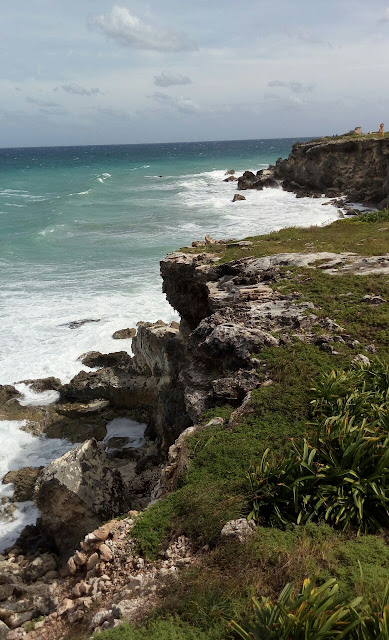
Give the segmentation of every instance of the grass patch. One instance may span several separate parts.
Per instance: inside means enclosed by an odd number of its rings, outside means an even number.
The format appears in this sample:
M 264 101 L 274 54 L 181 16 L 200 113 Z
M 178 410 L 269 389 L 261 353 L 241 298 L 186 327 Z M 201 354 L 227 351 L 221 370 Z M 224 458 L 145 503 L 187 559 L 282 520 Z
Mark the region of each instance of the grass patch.
M 306 228 L 290 227 L 264 235 L 245 238 L 253 243 L 251 247 L 244 248 L 238 247 L 228 248 L 224 245 L 201 246 L 196 248 L 186 247 L 181 250 L 187 253 L 194 253 L 207 252 L 219 256 L 222 263 L 250 256 L 259 257 L 281 253 L 299 252 L 308 253 L 324 251 L 335 252 L 353 252 L 363 255 L 381 255 L 389 252 L 389 241 L 386 233 L 389 229 L 389 223 L 386 219 L 386 214 L 376 215 L 376 220 L 369 219 L 362 222 L 361 218 L 338 220 L 328 225 L 320 227 L 314 226 Z

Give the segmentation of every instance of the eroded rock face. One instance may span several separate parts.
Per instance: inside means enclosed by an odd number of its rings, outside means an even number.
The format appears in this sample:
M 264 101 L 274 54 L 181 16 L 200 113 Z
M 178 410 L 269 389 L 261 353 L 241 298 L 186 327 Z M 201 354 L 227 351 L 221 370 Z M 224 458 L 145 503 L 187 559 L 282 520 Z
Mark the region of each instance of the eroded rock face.
M 341 195 L 344 191 L 352 201 L 376 205 L 381 208 L 389 205 L 389 139 L 346 140 L 319 140 L 295 144 L 287 160 L 278 161 L 274 170 L 274 178 L 282 181 L 285 189 L 305 195 L 309 195 L 326 193 L 330 197 Z
M 59 549 L 63 551 L 73 548 L 87 532 L 96 528 L 103 522 L 125 511 L 128 506 L 127 492 L 120 474 L 110 463 L 101 444 L 92 439 L 49 464 L 42 473 L 36 486 L 35 501 L 41 512 L 43 526 L 54 539 Z

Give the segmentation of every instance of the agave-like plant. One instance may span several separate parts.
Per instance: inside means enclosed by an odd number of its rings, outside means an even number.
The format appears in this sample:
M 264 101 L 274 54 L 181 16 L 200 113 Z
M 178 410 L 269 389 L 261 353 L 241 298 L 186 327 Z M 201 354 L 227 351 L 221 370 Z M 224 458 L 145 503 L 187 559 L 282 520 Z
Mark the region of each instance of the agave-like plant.
M 296 597 L 294 584 L 290 583 L 285 586 L 275 603 L 268 598 L 253 599 L 255 614 L 254 622 L 241 625 L 234 621 L 229 624 L 230 628 L 239 639 L 246 640 L 315 640 L 351 638 L 350 634 L 362 624 L 363 618 L 357 611 L 361 601 L 361 597 L 349 602 L 339 595 L 339 588 L 335 579 L 331 579 L 321 586 L 315 587 L 308 578 L 304 583 L 300 593 Z
M 389 640 L 389 583 L 385 590 L 381 600 L 377 601 L 370 601 L 365 614 L 361 622 L 362 623 L 355 628 L 355 632 L 353 636 L 353 640 L 381 640 Z M 353 615 L 358 615 L 356 611 Z
M 293 443 L 291 452 L 283 458 L 277 458 L 267 449 L 259 464 L 249 471 L 252 508 L 250 518 L 279 526 L 292 522 L 299 524 L 322 519 L 335 526 L 344 529 L 351 527 L 361 533 L 378 531 L 389 527 L 389 435 L 388 387 L 389 373 L 388 366 L 378 362 L 372 370 L 362 369 L 345 372 L 334 372 L 322 378 L 320 391 L 316 388 L 315 412 L 321 416 L 312 430 L 311 442 L 304 440 L 302 444 Z

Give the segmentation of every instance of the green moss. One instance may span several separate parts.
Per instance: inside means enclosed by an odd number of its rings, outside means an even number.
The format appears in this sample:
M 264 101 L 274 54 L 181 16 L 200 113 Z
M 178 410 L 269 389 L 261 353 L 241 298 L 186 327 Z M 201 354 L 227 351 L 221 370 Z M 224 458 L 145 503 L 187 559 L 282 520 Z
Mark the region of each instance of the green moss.
M 172 494 L 165 499 L 151 506 L 142 513 L 137 519 L 130 535 L 138 541 L 139 547 L 147 559 L 154 559 L 162 542 L 166 539 L 171 531 L 172 519 L 177 498 L 176 494 Z

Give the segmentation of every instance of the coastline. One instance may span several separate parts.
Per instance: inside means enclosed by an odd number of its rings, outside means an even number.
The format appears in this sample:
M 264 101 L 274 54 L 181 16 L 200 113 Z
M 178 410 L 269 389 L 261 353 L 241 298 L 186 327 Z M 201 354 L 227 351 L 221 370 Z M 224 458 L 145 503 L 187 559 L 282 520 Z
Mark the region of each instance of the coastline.
M 328 282 L 348 283 L 358 291 L 353 304 L 359 304 L 365 286 L 366 305 L 375 305 L 369 298 L 381 298 L 376 308 L 382 313 L 387 299 L 379 295 L 389 270 L 386 242 L 388 222 L 384 217 L 368 224 L 345 219 L 324 227 L 292 228 L 246 239 L 242 242 L 206 243 L 168 255 L 160 264 L 164 290 L 171 305 L 180 315 L 181 323 L 139 322 L 132 343 L 132 356 L 126 351 L 110 354 L 89 354 L 89 362 L 96 363 L 95 369 L 81 371 L 70 383 L 59 385 L 57 402 L 44 408 L 30 405 L 24 409 L 30 422 L 40 423 L 39 429 L 52 435 L 68 435 L 76 443 L 81 430 L 91 439 L 72 452 L 77 462 L 80 449 L 103 475 L 125 476 L 130 499 L 114 508 L 110 492 L 100 498 L 112 505 L 103 518 L 113 520 L 113 526 L 88 538 L 90 521 L 98 513 L 92 499 L 84 502 L 86 528 L 77 539 L 87 536 L 76 554 L 85 554 L 85 562 L 68 554 L 74 550 L 74 540 L 67 547 L 61 537 L 63 513 L 41 492 L 60 479 L 60 498 L 72 495 L 76 489 L 61 476 L 63 459 L 56 460 L 43 471 L 35 488 L 35 498 L 42 507 L 43 529 L 55 539 L 63 558 L 55 559 L 55 576 L 46 580 L 49 590 L 43 611 L 50 611 L 45 629 L 54 638 L 68 626 L 92 619 L 88 608 L 89 587 L 69 599 L 69 590 L 81 584 L 98 584 L 95 601 L 105 602 L 102 575 L 109 573 L 107 596 L 116 597 L 115 581 L 138 577 L 139 598 L 150 598 L 150 585 L 157 585 L 154 594 L 164 593 L 166 571 L 180 572 L 185 565 L 202 566 L 212 548 L 226 519 L 237 521 L 243 507 L 233 492 L 222 516 L 215 505 L 196 505 L 202 515 L 196 525 L 180 503 L 185 538 L 165 539 L 175 504 L 169 496 L 174 496 L 190 457 L 187 438 L 199 443 L 211 433 L 216 442 L 224 434 L 226 441 L 240 430 L 254 410 L 253 400 L 257 393 L 271 393 L 278 383 L 268 354 L 304 349 L 320 361 L 319 367 L 350 366 L 359 355 L 370 362 L 372 352 L 384 358 L 385 347 L 379 335 L 372 345 L 370 335 L 354 337 L 351 325 L 344 329 L 339 322 L 351 322 L 346 312 L 341 318 L 325 297 L 322 310 L 314 290 L 297 292 L 302 282 L 319 277 L 321 286 Z M 92 437 L 109 422 L 118 417 L 147 424 L 145 445 L 123 452 L 128 443 L 116 442 L 115 454 L 108 458 Z M 111 628 L 122 617 L 135 621 L 140 602 L 118 613 L 110 604 L 109 613 L 94 619 L 93 630 Z M 31 563 L 50 552 L 42 534 L 34 530 L 40 554 L 33 559 L 21 548 L 20 575 L 30 571 Z M 9 389 L 5 404 L 10 415 L 23 418 L 17 395 Z M 120 551 L 115 542 L 115 535 L 130 534 L 135 537 Z M 120 579 L 123 553 L 132 553 L 131 565 Z M 153 555 L 164 541 L 170 543 L 161 563 Z M 58 581 L 65 599 L 52 600 Z M 5 561 L 7 569 L 16 552 L 11 549 Z M 157 505 L 137 516 L 150 501 Z M 121 521 L 114 518 L 129 509 L 129 515 Z M 189 477 L 188 488 L 202 489 Z M 34 608 L 23 622 L 37 617 Z M 200 532 L 203 517 L 211 520 Z M 39 638 L 39 628 L 28 635 Z M 213 474 L 205 461 L 207 477 Z M 75 468 L 75 484 L 81 472 Z M 206 543 L 198 549 L 197 538 Z M 340 286 L 339 296 L 348 295 Z M 168 525 L 164 507 L 168 504 Z M 223 502 L 217 488 L 217 501 Z

